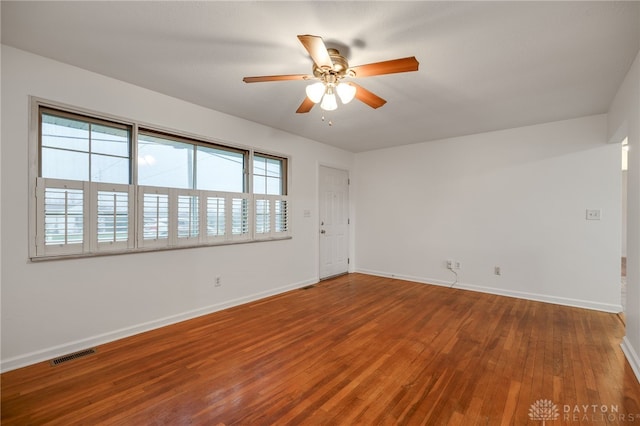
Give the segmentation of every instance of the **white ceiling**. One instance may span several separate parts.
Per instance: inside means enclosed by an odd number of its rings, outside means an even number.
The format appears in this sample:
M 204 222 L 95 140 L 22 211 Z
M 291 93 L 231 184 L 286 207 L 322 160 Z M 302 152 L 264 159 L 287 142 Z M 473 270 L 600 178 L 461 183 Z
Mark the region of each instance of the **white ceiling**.
M 342 2 L 107 2 L 1 1 L 2 43 L 90 70 L 220 111 L 355 152 L 578 117 L 605 112 L 640 47 L 640 2 Z M 389 102 L 377 110 L 355 101 L 326 116 L 334 122 L 332 127 L 321 120 L 323 113 L 317 105 L 309 114 L 294 113 L 304 97 L 305 81 L 293 81 L 243 84 L 242 76 L 311 73 L 311 61 L 295 35 L 310 34 L 322 36 L 328 46 L 336 46 L 354 66 L 415 55 L 421 64 L 418 72 L 362 78 L 357 82 Z

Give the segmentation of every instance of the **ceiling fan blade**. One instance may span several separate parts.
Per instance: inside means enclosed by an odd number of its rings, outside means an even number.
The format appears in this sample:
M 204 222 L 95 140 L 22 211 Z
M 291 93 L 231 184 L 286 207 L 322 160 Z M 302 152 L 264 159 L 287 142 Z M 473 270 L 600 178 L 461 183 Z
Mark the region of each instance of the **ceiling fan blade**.
M 404 58 L 386 61 L 351 67 L 350 70 L 354 71 L 357 77 L 364 77 L 388 74 L 417 71 L 419 66 L 419 63 L 415 57 Z
M 322 69 L 333 69 L 333 64 L 322 38 L 318 36 L 308 35 L 298 35 L 298 38 L 305 48 L 316 65 Z
M 356 83 L 351 82 L 348 83 L 356 87 L 356 93 L 354 97 L 373 108 L 376 109 L 384 105 L 387 101 L 364 88 Z
M 313 79 L 314 77 L 310 75 L 304 74 L 295 74 L 293 75 L 278 75 L 266 76 L 244 77 L 243 80 L 246 83 L 265 82 L 274 81 L 299 80 Z
M 302 103 L 296 111 L 296 113 L 308 113 L 312 108 L 316 104 L 312 101 L 307 97 L 306 96 Z

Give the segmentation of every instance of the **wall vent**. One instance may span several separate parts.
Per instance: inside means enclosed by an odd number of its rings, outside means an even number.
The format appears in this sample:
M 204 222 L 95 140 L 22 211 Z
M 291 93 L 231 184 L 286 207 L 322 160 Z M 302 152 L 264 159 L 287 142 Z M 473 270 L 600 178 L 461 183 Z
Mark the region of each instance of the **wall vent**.
M 96 350 L 92 348 L 62 356 L 51 360 L 50 363 L 53 366 L 58 365 L 72 360 L 90 355 L 96 353 Z

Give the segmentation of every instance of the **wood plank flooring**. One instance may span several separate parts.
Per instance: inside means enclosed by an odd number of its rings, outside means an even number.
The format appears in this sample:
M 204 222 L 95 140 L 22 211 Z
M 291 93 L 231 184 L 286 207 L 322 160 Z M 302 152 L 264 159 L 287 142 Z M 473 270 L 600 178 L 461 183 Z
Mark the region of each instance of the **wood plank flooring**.
M 352 425 L 536 425 L 547 424 L 592 425 L 640 423 L 640 388 L 619 346 L 625 330 L 617 315 L 358 274 L 351 274 L 322 282 L 307 290 L 297 290 L 100 346 L 95 354 L 55 366 L 43 363 L 1 374 L 2 425 L 58 424 L 159 425 Z M 550 400 L 557 410 L 557 420 L 551 422 L 554 411 L 530 419 L 530 408 L 540 400 Z

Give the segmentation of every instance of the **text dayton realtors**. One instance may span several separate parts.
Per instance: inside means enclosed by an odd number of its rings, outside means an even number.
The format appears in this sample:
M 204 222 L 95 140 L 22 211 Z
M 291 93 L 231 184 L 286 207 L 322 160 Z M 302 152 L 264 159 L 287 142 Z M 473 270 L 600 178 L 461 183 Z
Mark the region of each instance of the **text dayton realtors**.
M 580 404 L 570 405 L 565 404 L 563 407 L 563 420 L 568 421 L 603 421 L 632 422 L 640 419 L 640 414 L 636 413 L 620 413 L 618 405 L 590 404 L 584 405 Z

